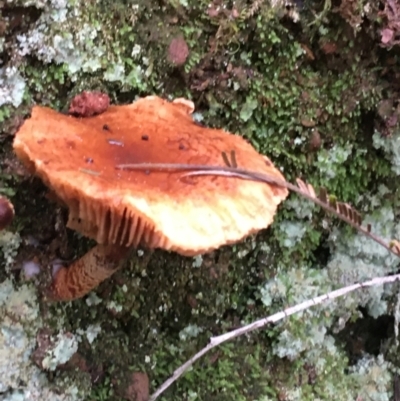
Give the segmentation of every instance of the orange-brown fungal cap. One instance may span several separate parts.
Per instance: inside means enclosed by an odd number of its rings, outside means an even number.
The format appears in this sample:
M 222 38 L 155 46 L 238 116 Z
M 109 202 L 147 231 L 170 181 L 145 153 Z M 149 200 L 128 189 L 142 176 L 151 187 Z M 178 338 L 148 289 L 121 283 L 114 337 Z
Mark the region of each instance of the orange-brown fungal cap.
M 195 108 L 194 103 L 190 100 L 183 98 L 177 98 L 173 100 L 172 103 L 178 107 L 181 107 L 187 114 L 191 114 L 194 112 Z
M 9 225 L 12 221 L 14 217 L 14 208 L 10 201 L 6 198 L 0 195 L 0 230 L 2 230 Z
M 25 122 L 15 137 L 14 148 L 19 158 L 48 185 L 69 208 L 69 226 L 94 239 L 101 244 L 116 244 L 126 246 L 136 246 L 140 244 L 153 248 L 173 250 L 185 255 L 195 255 L 234 242 L 271 224 L 278 204 L 288 195 L 286 189 L 237 178 L 209 176 L 182 178 L 184 171 L 133 171 L 116 169 L 117 165 L 133 163 L 185 163 L 207 165 L 224 165 L 221 153 L 235 151 L 238 167 L 269 174 L 284 179 L 279 171 L 240 136 L 229 134 L 221 130 L 204 128 L 197 125 L 188 114 L 190 107 L 179 101 L 175 104 L 151 95 L 126 106 L 110 106 L 103 114 L 86 118 L 76 118 L 64 115 L 45 107 L 34 107 L 31 118 Z

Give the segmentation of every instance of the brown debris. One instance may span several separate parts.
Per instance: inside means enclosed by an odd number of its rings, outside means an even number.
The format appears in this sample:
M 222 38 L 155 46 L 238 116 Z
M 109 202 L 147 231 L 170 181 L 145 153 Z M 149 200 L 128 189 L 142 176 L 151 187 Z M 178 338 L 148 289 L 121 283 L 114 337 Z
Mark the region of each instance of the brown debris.
M 309 147 L 311 151 L 315 151 L 319 149 L 320 149 L 322 141 L 321 138 L 321 136 L 318 130 L 314 129 L 311 134 L 309 140 Z
M 300 119 L 302 120 L 300 121 L 303 126 L 309 128 L 315 127 L 316 124 L 314 120 L 307 118 L 302 118 L 304 119 Z
M 88 117 L 100 114 L 106 111 L 110 104 L 110 100 L 108 95 L 97 91 L 90 92 L 85 91 L 80 94 L 74 97 L 70 103 L 69 112 L 70 114 L 81 117 Z
M 173 39 L 170 43 L 167 54 L 167 58 L 169 62 L 177 66 L 183 65 L 186 61 L 189 55 L 189 49 L 187 44 L 183 37 L 180 36 Z
M 127 389 L 125 396 L 127 400 L 132 401 L 147 401 L 149 398 L 149 379 L 147 374 L 142 372 L 134 372 L 131 376 L 131 383 Z
M 347 21 L 350 26 L 354 29 L 356 29 L 362 24 L 363 20 L 362 14 L 360 11 L 360 4 L 358 0 L 342 0 L 339 6 L 333 9 L 333 11 L 339 13 L 343 19 Z
M 75 352 L 71 357 L 65 364 L 59 365 L 59 369 L 62 370 L 73 370 L 78 369 L 82 372 L 90 373 L 90 369 L 86 360 L 79 352 Z
M 400 107 L 395 99 L 384 99 L 379 102 L 377 110 L 377 117 L 374 122 L 374 128 L 383 136 L 391 136 L 398 126 L 398 123 L 400 115 Z
M 10 201 L 6 198 L 0 195 L 0 230 L 2 230 L 8 226 L 12 221 L 14 217 L 14 208 Z
M 320 47 L 324 54 L 329 55 L 329 54 L 333 54 L 338 52 L 338 47 L 336 43 L 334 42 L 325 42 L 320 44 Z
M 43 361 L 46 356 L 48 352 L 54 345 L 54 340 L 52 337 L 52 330 L 45 328 L 44 329 L 40 329 L 36 337 L 37 342 L 36 344 L 36 348 L 31 356 L 32 361 L 41 369 L 44 369 L 43 365 Z

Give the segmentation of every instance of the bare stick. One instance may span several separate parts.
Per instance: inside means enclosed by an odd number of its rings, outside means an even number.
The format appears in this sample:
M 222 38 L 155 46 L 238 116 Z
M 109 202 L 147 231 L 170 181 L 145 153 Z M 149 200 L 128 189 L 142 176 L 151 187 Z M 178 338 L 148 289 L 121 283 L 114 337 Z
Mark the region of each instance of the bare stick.
M 378 277 L 362 283 L 355 284 L 335 290 L 323 295 L 311 299 L 262 319 L 256 321 L 250 324 L 216 337 L 211 337 L 209 344 L 177 369 L 174 372 L 172 376 L 168 379 L 150 396 L 149 401 L 154 401 L 169 387 L 192 366 L 195 361 L 196 361 L 209 351 L 214 348 L 225 342 L 263 327 L 270 323 L 274 323 L 287 317 L 316 305 L 322 304 L 328 301 L 345 295 L 355 290 L 394 282 L 400 280 L 400 274 L 390 276 Z

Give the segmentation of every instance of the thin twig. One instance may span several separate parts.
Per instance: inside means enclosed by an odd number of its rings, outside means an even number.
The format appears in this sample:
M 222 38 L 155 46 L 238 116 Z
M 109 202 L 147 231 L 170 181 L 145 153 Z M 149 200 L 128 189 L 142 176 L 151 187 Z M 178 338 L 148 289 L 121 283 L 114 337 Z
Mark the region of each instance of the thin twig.
M 321 296 L 316 297 L 306 301 L 262 319 L 256 321 L 240 328 L 215 337 L 211 337 L 209 344 L 178 368 L 174 372 L 172 376 L 167 380 L 150 396 L 149 401 L 154 401 L 181 376 L 200 358 L 209 351 L 214 348 L 225 342 L 263 327 L 270 323 L 274 323 L 287 317 L 316 305 L 322 304 L 328 301 L 345 295 L 355 290 L 394 282 L 400 280 L 400 274 L 390 276 L 378 277 L 362 283 L 358 283 L 335 290 Z
M 202 176 L 206 175 L 223 176 L 263 182 L 268 184 L 286 188 L 294 192 L 318 205 L 322 208 L 334 215 L 379 244 L 393 254 L 399 257 L 399 255 L 394 247 L 392 247 L 379 237 L 370 232 L 370 229 L 357 224 L 350 218 L 345 216 L 329 204 L 324 202 L 307 191 L 299 187 L 284 180 L 268 174 L 251 171 L 245 169 L 221 166 L 186 164 L 162 163 L 138 163 L 134 164 L 121 164 L 116 166 L 117 169 L 126 170 L 153 170 L 190 171 L 181 177 Z

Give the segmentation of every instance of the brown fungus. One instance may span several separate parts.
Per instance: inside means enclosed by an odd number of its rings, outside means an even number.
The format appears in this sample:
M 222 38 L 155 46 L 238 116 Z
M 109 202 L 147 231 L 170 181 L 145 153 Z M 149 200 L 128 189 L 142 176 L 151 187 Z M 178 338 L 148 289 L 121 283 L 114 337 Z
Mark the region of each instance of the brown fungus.
M 193 110 L 193 102 L 180 99 L 173 103 L 151 95 L 129 105 L 111 106 L 103 113 L 93 117 L 75 119 L 45 107 L 33 107 L 31 118 L 26 121 L 15 137 L 14 150 L 31 172 L 39 176 L 69 210 L 68 227 L 96 240 L 98 245 L 69 267 L 60 269 L 55 276 L 53 286 L 53 298 L 66 300 L 82 297 L 121 266 L 130 248 L 141 246 L 175 251 L 183 255 L 195 255 L 210 251 L 226 244 L 231 244 L 270 225 L 278 205 L 287 195 L 287 189 L 237 178 L 210 176 L 183 178 L 186 172 L 166 170 L 154 171 L 118 169 L 117 166 L 135 163 L 180 163 L 217 166 L 224 165 L 221 153 L 234 152 L 237 166 L 283 179 L 281 173 L 241 137 L 221 130 L 200 127 L 194 123 L 190 115 Z M 106 124 L 113 128 L 112 139 L 125 146 L 113 146 L 102 128 Z M 152 141 L 142 141 L 143 132 L 150 137 Z M 88 157 L 93 160 L 88 171 Z
M 97 91 L 85 91 L 80 94 L 75 96 L 72 100 L 69 107 L 69 113 L 75 116 L 84 117 L 89 117 L 95 115 L 100 114 L 107 110 L 110 104 L 110 100 L 108 95 L 104 93 Z
M 170 63 L 176 66 L 180 66 L 185 63 L 189 55 L 189 49 L 187 44 L 185 40 L 181 35 L 172 39 L 169 45 L 167 53 L 167 58 Z

